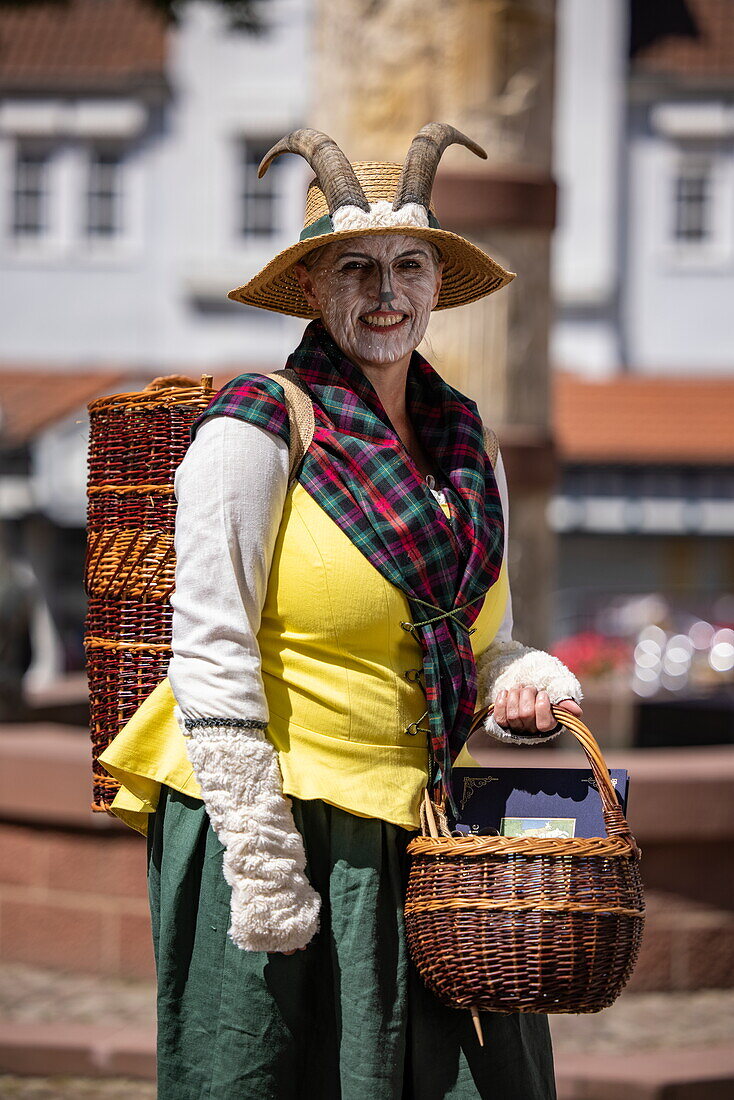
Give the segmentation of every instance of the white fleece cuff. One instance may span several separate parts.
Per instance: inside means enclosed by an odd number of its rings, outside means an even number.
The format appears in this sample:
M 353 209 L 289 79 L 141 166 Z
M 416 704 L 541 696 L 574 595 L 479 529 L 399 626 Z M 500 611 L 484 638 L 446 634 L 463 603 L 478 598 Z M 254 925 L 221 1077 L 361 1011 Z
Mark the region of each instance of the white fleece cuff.
M 288 951 L 304 947 L 318 930 L 321 899 L 305 876 L 306 858 L 303 839 L 294 822 L 289 798 L 284 795 L 276 751 L 262 729 L 219 723 L 187 730 L 178 704 L 173 710 L 186 741 L 187 749 L 212 826 L 224 846 L 223 875 L 232 889 L 230 938 L 241 949 L 256 951 Z
M 528 647 L 517 641 L 496 641 L 477 660 L 478 693 L 477 708 L 481 708 L 494 703 L 500 691 L 528 685 L 548 692 L 551 703 L 555 705 L 565 699 L 572 699 L 579 704 L 583 696 L 581 686 L 575 675 L 556 657 L 546 652 Z M 552 740 L 566 730 L 565 725 L 554 732 L 525 736 L 507 728 L 499 726 L 492 715 L 488 715 L 484 722 L 485 731 L 497 739 L 508 743 L 523 744 L 536 744 Z

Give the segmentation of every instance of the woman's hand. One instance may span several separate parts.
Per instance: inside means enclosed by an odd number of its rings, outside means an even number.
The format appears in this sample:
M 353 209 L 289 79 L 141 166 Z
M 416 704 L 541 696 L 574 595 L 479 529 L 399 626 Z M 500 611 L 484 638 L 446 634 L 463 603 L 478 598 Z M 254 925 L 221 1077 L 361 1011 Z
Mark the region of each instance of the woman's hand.
M 494 706 L 493 717 L 498 725 L 522 733 L 532 733 L 544 734 L 549 733 L 559 725 L 554 717 L 548 692 L 528 685 L 507 690 L 503 690 L 498 693 Z M 567 698 L 555 704 L 576 717 L 582 717 L 582 709 L 573 699 Z

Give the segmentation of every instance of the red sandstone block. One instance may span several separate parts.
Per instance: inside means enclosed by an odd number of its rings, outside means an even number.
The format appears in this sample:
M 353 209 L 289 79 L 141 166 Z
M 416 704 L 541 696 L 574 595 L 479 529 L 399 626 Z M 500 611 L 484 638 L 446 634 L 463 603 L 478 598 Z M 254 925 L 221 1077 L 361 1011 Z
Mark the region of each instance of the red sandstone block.
M 155 968 L 150 915 L 120 914 L 118 925 L 118 942 L 119 974 L 124 977 L 145 978 L 155 978 Z
M 19 885 L 41 885 L 45 874 L 46 856 L 44 833 L 24 827 L 0 823 L 0 883 Z
M 31 897 L 24 901 L 4 896 L 0 899 L 0 957 L 6 960 L 91 973 L 109 973 L 111 946 L 108 924 L 109 920 L 100 909 L 61 905 Z
M 152 1031 L 101 1025 L 94 1027 L 79 1024 L 17 1023 L 0 1022 L 0 1071 L 20 1075 L 103 1077 L 119 1077 L 155 1080 L 155 1036 Z
M 0 1070 L 10 1074 L 51 1076 L 62 1075 L 97 1076 L 91 1054 L 88 1036 L 77 1026 L 73 1026 L 0 1022 Z
M 142 838 L 101 834 L 83 835 L 72 833 L 54 832 L 47 834 L 48 856 L 48 884 L 51 889 L 118 897 L 147 898 L 146 867 L 146 850 Z
M 686 937 L 687 956 L 686 963 L 687 989 L 716 988 L 734 988 L 734 921 L 730 924 L 714 928 L 690 929 Z
M 638 964 L 627 988 L 634 992 L 712 988 L 731 988 L 734 984 L 734 916 L 729 912 L 673 895 L 649 892 L 646 925 Z
M 156 1039 L 154 1030 L 148 1031 L 130 1028 L 115 1036 L 105 1061 L 110 1076 L 148 1080 L 156 1080 Z
M 730 1100 L 734 1093 L 734 1048 L 728 1046 L 697 1049 L 632 1052 L 622 1057 L 617 1054 L 567 1054 L 556 1057 L 556 1074 L 559 1100 L 643 1100 Z
M 645 924 L 640 952 L 637 963 L 626 989 L 635 992 L 646 992 L 671 989 L 671 965 L 674 937 L 670 928 L 662 927 L 659 922 L 648 915 Z

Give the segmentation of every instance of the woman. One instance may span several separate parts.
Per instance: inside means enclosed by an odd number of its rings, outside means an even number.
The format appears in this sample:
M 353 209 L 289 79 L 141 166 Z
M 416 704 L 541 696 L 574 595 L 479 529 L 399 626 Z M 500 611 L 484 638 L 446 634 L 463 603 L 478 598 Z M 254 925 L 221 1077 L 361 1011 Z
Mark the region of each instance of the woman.
M 505 285 L 513 276 L 468 242 L 441 229 L 430 208 L 430 189 L 441 152 L 455 140 L 484 155 L 470 140 L 444 124 L 430 124 L 417 136 L 403 165 L 351 165 L 331 140 L 315 131 L 299 131 L 278 142 L 260 169 L 285 150 L 305 154 L 314 168 L 302 237 L 230 298 L 312 319 L 288 363 L 314 406 L 315 433 L 294 482 L 289 483 L 290 424 L 282 387 L 274 376 L 241 376 L 226 385 L 194 423 L 190 448 L 177 471 L 176 575 L 170 684 L 193 775 L 187 780 L 170 744 L 160 750 L 167 762 L 135 764 L 126 726 L 103 760 L 132 789 L 136 774 L 161 779 L 148 832 L 150 897 L 157 965 L 159 1095 L 167 1100 L 244 1098 L 378 1100 L 490 1097 L 502 1100 L 546 1100 L 555 1096 L 547 1017 L 483 1014 L 485 1046 L 479 1047 L 469 1014 L 445 1008 L 428 992 L 409 963 L 402 916 L 408 842 L 418 826 L 418 805 L 426 784 L 450 798 L 449 772 L 464 747 L 476 706 L 496 703 L 485 732 L 514 741 L 545 740 L 558 734 L 551 703 L 581 715 L 579 682 L 556 658 L 514 642 L 506 563 L 507 495 L 500 455 L 493 470 L 475 404 L 446 384 L 416 351 L 432 310 L 470 301 Z

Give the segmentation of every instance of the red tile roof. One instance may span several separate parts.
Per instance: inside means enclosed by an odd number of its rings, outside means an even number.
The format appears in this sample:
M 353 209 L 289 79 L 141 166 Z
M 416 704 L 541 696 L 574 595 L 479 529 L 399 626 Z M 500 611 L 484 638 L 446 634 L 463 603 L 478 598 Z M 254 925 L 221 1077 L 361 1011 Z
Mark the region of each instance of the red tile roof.
M 734 464 L 734 378 L 704 377 L 685 378 L 622 376 L 602 381 L 589 381 L 565 370 L 553 371 L 552 392 L 554 433 L 562 462 Z M 0 365 L 0 447 L 17 446 L 33 438 L 39 432 L 103 395 L 142 389 L 155 375 L 168 372 L 153 368 L 99 369 L 73 372 Z M 213 373 L 213 393 L 242 371 L 256 369 L 252 366 L 213 370 L 196 366 L 179 371 L 197 383 L 202 373 Z
M 121 91 L 151 82 L 160 84 L 164 73 L 166 38 L 166 23 L 161 13 L 144 0 L 71 0 L 67 3 L 49 2 L 14 8 L 0 8 L 0 87 L 4 90 L 96 90 Z
M 562 461 L 594 462 L 734 464 L 734 378 L 702 377 L 685 378 L 624 376 L 598 382 L 585 380 L 569 372 L 556 370 L 553 381 L 554 429 Z
M 45 428 L 77 410 L 84 410 L 88 402 L 96 397 L 126 389 L 125 383 L 131 381 L 131 371 L 102 370 L 70 373 L 37 369 L 3 367 L 0 371 L 0 447 L 18 446 L 28 441 Z
M 634 71 L 677 74 L 682 76 L 710 78 L 734 76 L 734 5 L 731 0 L 688 0 L 688 7 L 696 28 L 696 37 L 667 36 L 637 53 L 633 62 Z
M 96 398 L 115 393 L 140 391 L 157 376 L 170 373 L 183 374 L 197 384 L 203 373 L 213 374 L 213 393 L 242 371 L 237 369 L 218 371 L 197 367 L 180 371 L 140 367 L 123 369 L 112 368 L 76 371 L 54 370 L 1 364 L 0 369 L 0 449 L 20 446 L 35 437 L 41 431 L 76 411 L 85 411 L 88 403 Z

